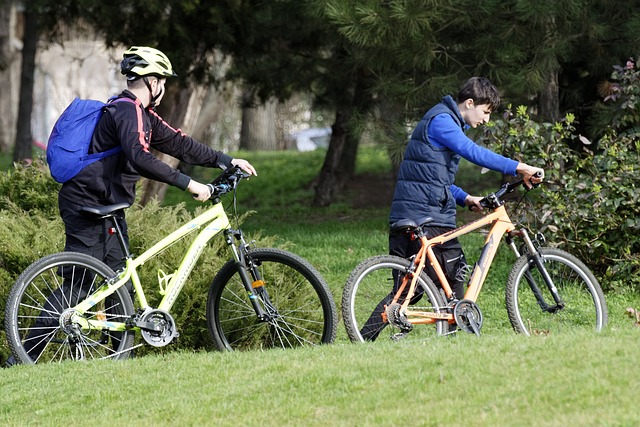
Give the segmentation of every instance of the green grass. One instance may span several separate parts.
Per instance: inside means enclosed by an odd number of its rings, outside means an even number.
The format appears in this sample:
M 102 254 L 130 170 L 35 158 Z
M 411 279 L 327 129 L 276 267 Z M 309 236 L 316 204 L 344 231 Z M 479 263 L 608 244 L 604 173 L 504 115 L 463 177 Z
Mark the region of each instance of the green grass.
M 477 338 L 470 335 L 435 340 L 416 345 L 389 342 L 364 345 L 341 343 L 314 349 L 241 353 L 174 353 L 119 362 L 68 363 L 50 366 L 22 366 L 3 372 L 0 420 L 1 425 L 24 425 L 167 426 L 387 426 L 392 425 L 451 426 L 631 426 L 640 423 L 635 387 L 637 376 L 637 347 L 620 343 L 637 340 L 637 331 L 626 329 L 597 335 L 574 335 L 527 338 L 506 332 Z
M 235 353 L 202 352 L 198 353 L 173 352 L 118 362 L 65 363 L 61 365 L 21 366 L 1 371 L 0 425 L 153 425 L 328 426 L 409 425 L 432 426 L 556 426 L 575 425 L 632 426 L 640 423 L 635 382 L 640 375 L 636 344 L 640 331 L 625 314 L 626 307 L 640 308 L 640 296 L 630 291 L 606 294 L 611 326 L 602 334 L 561 334 L 528 338 L 512 333 L 504 306 L 504 284 L 514 258 L 502 247 L 478 301 L 485 320 L 481 338 L 465 334 L 418 343 L 392 342 L 358 345 L 349 343 L 341 323 L 336 344 L 312 349 Z M 238 205 L 241 214 L 248 208 L 255 211 L 242 226 L 249 236 L 260 234 L 275 236 L 278 244 L 306 258 L 323 273 L 339 303 L 343 284 L 352 268 L 364 258 L 387 252 L 387 205 L 352 210 L 350 200 L 357 195 L 346 191 L 332 207 L 320 209 L 309 207 L 313 192 L 310 184 L 322 165 L 323 153 L 237 153 L 253 162 L 260 175 L 240 185 Z M 367 149 L 363 150 L 357 174 L 388 174 L 388 167 L 383 154 Z M 477 169 L 464 165 L 459 175 L 465 188 L 473 187 L 476 193 L 495 188 L 495 178 L 479 177 Z M 472 262 L 479 256 L 483 236 L 475 233 L 462 241 L 468 259 Z M 194 208 L 197 204 L 185 193 L 169 189 L 167 203 L 184 201 Z M 203 180 L 216 174 L 197 168 L 192 175 Z

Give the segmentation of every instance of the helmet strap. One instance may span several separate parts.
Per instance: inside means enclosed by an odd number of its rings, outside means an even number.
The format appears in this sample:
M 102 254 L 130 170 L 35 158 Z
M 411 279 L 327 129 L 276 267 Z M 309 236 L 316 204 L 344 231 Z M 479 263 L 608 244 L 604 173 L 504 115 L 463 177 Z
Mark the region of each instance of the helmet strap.
M 155 108 L 155 101 L 162 95 L 163 91 L 161 88 L 160 92 L 156 95 L 154 97 L 151 86 L 148 80 L 147 76 L 143 76 L 142 78 L 145 84 L 149 91 L 149 95 L 150 99 L 149 106 L 151 108 Z

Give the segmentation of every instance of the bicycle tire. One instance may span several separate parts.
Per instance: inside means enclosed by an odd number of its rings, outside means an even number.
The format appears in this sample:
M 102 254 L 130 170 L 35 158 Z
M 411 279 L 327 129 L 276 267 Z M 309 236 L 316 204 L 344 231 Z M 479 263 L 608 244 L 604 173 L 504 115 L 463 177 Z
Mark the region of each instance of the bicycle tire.
M 264 285 L 260 291 L 267 291 L 263 297 L 258 294 L 257 300 L 269 313 L 269 318 L 263 321 L 258 320 L 238 272 L 238 264 L 234 259 L 227 262 L 217 274 L 211 284 L 207 301 L 207 321 L 214 344 L 218 350 L 246 350 L 272 348 L 289 348 L 332 343 L 335 339 L 338 321 L 336 307 L 331 293 L 320 273 L 301 257 L 283 250 L 271 248 L 249 250 L 246 256 L 260 271 Z
M 380 307 L 390 301 L 390 293 L 393 288 L 394 278 L 394 273 L 403 274 L 411 266 L 411 261 L 403 258 L 391 255 L 381 255 L 369 258 L 361 262 L 351 273 L 344 288 L 342 298 L 342 313 L 347 334 L 352 342 L 375 341 L 388 324 L 381 319 L 377 320 L 378 314 L 372 315 L 375 309 L 381 315 Z M 440 313 L 446 312 L 445 303 L 441 291 L 424 272 L 420 276 L 417 283 L 423 293 L 421 300 L 417 302 L 423 311 L 432 311 Z M 407 334 L 405 339 L 428 339 L 434 336 L 445 335 L 449 329 L 448 322 L 443 320 L 427 325 L 416 325 L 411 332 Z M 390 332 L 390 338 L 397 337 L 395 328 L 387 328 Z
M 104 330 L 86 330 L 68 321 L 69 308 L 79 304 L 87 294 L 101 286 L 105 278 L 116 276 L 113 270 L 97 259 L 81 253 L 63 252 L 46 256 L 32 263 L 18 278 L 12 288 L 8 297 L 5 315 L 5 330 L 9 346 L 16 363 L 27 364 L 110 358 L 123 359 L 127 358 L 134 339 L 134 331 L 112 332 Z M 128 291 L 123 287 L 92 308 L 84 317 L 91 319 L 100 316 L 120 323 L 133 314 L 133 305 Z
M 527 255 L 521 256 L 514 265 L 509 275 L 506 290 L 506 307 L 511 324 L 515 331 L 529 336 L 560 332 L 576 331 L 582 329 L 600 331 L 606 326 L 608 319 L 606 303 L 600 285 L 589 269 L 576 257 L 562 250 L 553 248 L 540 248 L 540 252 L 546 269 L 566 306 L 554 313 L 543 310 L 540 306 L 525 277 L 525 273 L 530 273 L 537 284 L 546 302 L 551 306 L 555 303 L 539 271 Z

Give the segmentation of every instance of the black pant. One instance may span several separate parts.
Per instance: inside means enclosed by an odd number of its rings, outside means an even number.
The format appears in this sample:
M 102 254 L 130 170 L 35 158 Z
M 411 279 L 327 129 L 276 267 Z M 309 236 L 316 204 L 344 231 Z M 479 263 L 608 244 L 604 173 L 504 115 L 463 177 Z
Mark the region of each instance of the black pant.
M 466 262 L 462 248 L 458 240 L 454 239 L 444 244 L 433 247 L 435 256 L 436 256 L 454 293 L 454 298 L 463 299 L 465 286 L 463 274 Z M 394 286 L 390 293 L 380 301 L 360 332 L 365 340 L 375 340 L 387 324 L 382 319 L 382 314 L 386 306 L 392 301 L 400 286 L 398 278 L 394 276 Z M 412 240 L 409 234 L 404 233 L 400 234 L 390 234 L 389 239 L 389 253 L 407 259 L 418 253 L 421 246 L 420 240 Z M 427 227 L 427 238 L 435 237 L 451 230 L 450 227 Z M 425 271 L 435 284 L 440 287 L 440 283 L 435 272 L 428 262 L 425 262 Z M 422 298 L 423 290 L 416 287 L 416 293 L 409 304 L 415 304 Z
M 79 212 L 80 207 L 63 199 L 59 199 L 59 206 L 60 214 L 65 225 L 66 241 L 64 251 L 80 252 L 101 260 L 115 271 L 123 267 L 125 255 L 118 241 L 117 236 L 108 232 L 109 228 L 113 226 L 112 219 L 105 220 Z M 129 245 L 128 232 L 124 211 L 119 211 L 116 216 L 127 246 Z

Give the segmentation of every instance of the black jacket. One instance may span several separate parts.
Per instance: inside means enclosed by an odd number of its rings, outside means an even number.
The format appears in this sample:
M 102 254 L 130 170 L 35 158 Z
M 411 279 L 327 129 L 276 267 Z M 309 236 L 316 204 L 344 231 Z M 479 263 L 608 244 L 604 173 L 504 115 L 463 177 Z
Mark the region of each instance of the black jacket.
M 118 145 L 122 146 L 122 151 L 117 154 L 107 157 L 84 168 L 77 176 L 63 184 L 59 194 L 60 198 L 80 206 L 102 206 L 126 202 L 132 204 L 135 199 L 135 185 L 141 176 L 169 184 L 185 190 L 190 182 L 190 177 L 171 167 L 154 156 L 148 149 L 152 148 L 170 155 L 188 164 L 224 168 L 230 166 L 233 158 L 221 152 L 212 149 L 187 136 L 179 129 L 174 129 L 152 110 L 143 108 L 139 100 L 130 92 L 126 90 L 118 96 L 132 99 L 136 102 L 118 102 L 108 106 L 99 121 L 94 132 L 89 153 L 105 151 Z

